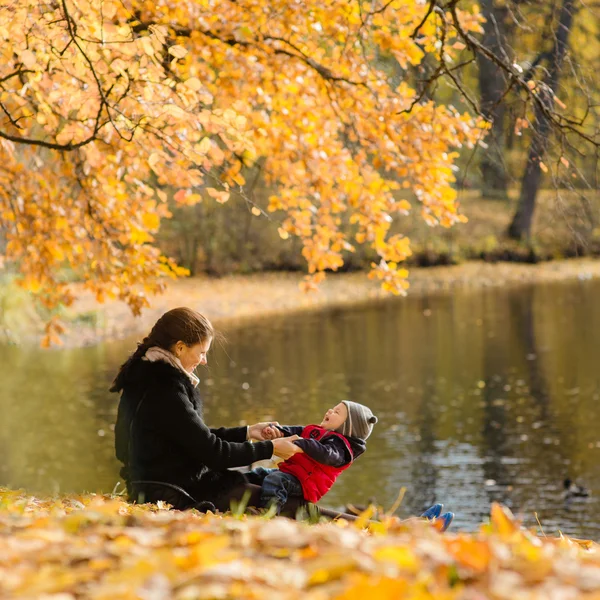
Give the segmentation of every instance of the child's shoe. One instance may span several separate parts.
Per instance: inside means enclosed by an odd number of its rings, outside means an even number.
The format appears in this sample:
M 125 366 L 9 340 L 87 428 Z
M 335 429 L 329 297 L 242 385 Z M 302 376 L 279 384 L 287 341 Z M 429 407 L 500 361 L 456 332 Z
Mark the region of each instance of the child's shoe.
M 445 532 L 448 528 L 452 522 L 455 515 L 451 512 L 446 512 L 438 517 L 434 522 L 434 526 L 437 530 L 441 532 Z
M 421 517 L 430 520 L 436 519 L 440 517 L 441 512 L 443 508 L 443 504 L 437 503 L 432 506 L 422 513 Z

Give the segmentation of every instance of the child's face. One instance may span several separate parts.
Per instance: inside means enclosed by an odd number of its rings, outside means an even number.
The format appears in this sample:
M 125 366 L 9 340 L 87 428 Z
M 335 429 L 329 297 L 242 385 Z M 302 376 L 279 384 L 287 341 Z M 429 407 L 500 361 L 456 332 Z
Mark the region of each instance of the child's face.
M 320 425 L 322 427 L 329 430 L 334 430 L 339 428 L 346 420 L 348 416 L 348 409 L 344 403 L 340 403 L 327 411 Z

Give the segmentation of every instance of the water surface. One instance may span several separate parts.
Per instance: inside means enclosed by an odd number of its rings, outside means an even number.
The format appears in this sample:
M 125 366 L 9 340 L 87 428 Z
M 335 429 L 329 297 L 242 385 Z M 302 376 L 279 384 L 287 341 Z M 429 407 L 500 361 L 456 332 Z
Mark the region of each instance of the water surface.
M 438 500 L 455 512 L 458 529 L 472 529 L 488 516 L 490 501 L 502 501 L 533 526 L 537 515 L 547 533 L 562 532 L 600 540 L 600 517 L 596 498 L 600 495 L 600 375 L 596 339 L 600 318 L 600 282 L 585 281 L 504 289 L 460 290 L 427 298 L 394 299 L 363 308 L 273 319 L 226 331 L 227 345 L 211 350 L 209 367 L 199 371 L 206 418 L 210 426 L 233 425 L 271 418 L 287 424 L 319 422 L 325 410 L 345 398 L 368 404 L 380 418 L 364 455 L 342 475 L 326 499 L 329 506 L 340 506 L 346 502 L 363 503 L 372 497 L 389 507 L 403 486 L 408 490 L 399 514 L 408 515 Z M 135 343 L 131 340 L 84 349 L 51 351 L 10 347 L 0 347 L 0 457 L 0 484 L 40 492 L 112 491 L 119 478 L 113 451 L 117 398 L 107 391 L 113 375 Z M 561 488 L 566 475 L 585 483 L 592 493 L 592 498 L 565 503 Z

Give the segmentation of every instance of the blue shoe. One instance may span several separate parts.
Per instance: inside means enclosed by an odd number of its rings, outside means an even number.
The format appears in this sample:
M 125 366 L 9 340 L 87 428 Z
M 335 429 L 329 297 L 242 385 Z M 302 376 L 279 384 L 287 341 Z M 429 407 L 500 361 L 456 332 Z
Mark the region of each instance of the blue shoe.
M 446 512 L 439 517 L 439 522 L 441 523 L 441 527 L 439 529 L 440 532 L 445 532 L 453 521 L 455 515 L 451 512 Z
M 439 517 L 443 508 L 443 504 L 437 503 L 432 506 L 422 513 L 421 517 L 429 520 L 436 519 Z

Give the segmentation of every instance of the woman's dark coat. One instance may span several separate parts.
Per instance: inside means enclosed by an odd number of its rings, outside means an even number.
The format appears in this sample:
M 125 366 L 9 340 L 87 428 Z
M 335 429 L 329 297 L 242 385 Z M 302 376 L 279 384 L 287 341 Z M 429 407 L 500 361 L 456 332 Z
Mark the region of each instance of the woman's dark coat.
M 243 466 L 272 457 L 273 445 L 270 441 L 253 443 L 246 441 L 246 427 L 208 429 L 202 418 L 202 403 L 201 398 L 188 377 L 178 369 L 162 361 L 153 362 L 137 359 L 128 366 L 119 406 L 115 432 L 116 456 L 124 464 L 120 474 L 125 478 L 130 495 L 137 497 L 141 489 L 146 501 L 171 500 L 172 496 L 161 491 L 161 487 L 134 483 L 138 481 L 168 482 L 182 488 L 198 501 L 212 501 L 246 480 L 241 473 L 226 469 Z

